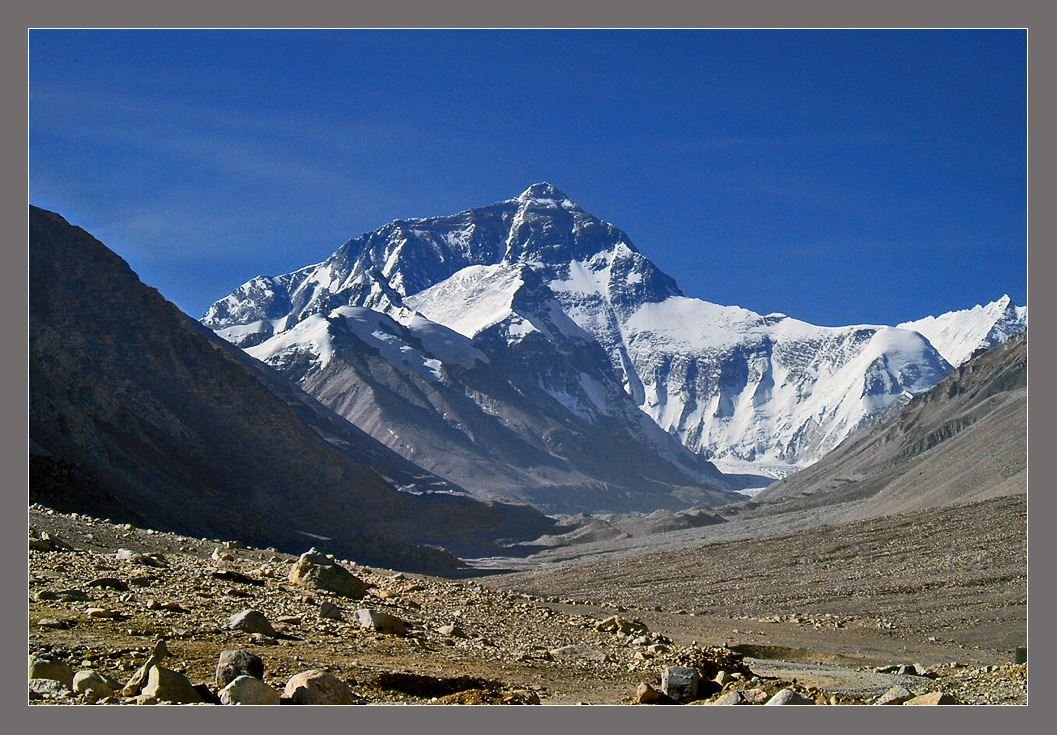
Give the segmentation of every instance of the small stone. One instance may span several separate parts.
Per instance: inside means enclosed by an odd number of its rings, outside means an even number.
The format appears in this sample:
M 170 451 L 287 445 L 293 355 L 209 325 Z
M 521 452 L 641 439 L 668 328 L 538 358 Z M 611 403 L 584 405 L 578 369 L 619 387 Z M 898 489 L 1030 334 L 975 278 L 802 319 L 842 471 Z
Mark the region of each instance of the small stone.
M 743 692 L 739 690 L 735 690 L 727 693 L 715 701 L 713 704 L 726 706 L 735 705 L 744 705 L 749 704 Z
M 340 607 L 329 601 L 323 601 L 319 608 L 319 617 L 323 619 L 342 620 L 342 611 Z
M 955 705 L 959 702 L 951 695 L 943 692 L 931 692 L 913 698 L 905 702 L 904 705 Z
M 44 628 L 65 629 L 69 627 L 69 622 L 56 619 L 46 618 L 38 621 L 38 627 Z
M 74 675 L 73 669 L 67 663 L 54 659 L 29 655 L 29 679 L 47 679 L 61 682 L 66 689 L 71 689 Z
M 229 621 L 228 626 L 229 629 L 243 631 L 249 633 L 259 633 L 270 636 L 274 636 L 278 634 L 264 615 L 264 614 L 256 610 L 250 609 L 246 609 L 232 616 Z
M 215 548 L 210 557 L 214 561 L 234 561 L 234 555 L 227 551 L 223 551 L 219 548 Z
M 35 599 L 39 601 L 83 602 L 92 599 L 87 593 L 81 590 L 71 589 L 65 590 L 45 590 L 40 592 L 35 595 Z
M 263 586 L 265 582 L 233 570 L 219 570 L 211 572 L 211 577 L 217 579 L 258 586 Z
M 782 689 L 767 701 L 764 705 L 811 705 L 815 704 L 813 699 L 791 689 Z
M 215 677 L 217 688 L 222 689 L 237 678 L 243 675 L 263 680 L 265 669 L 263 660 L 259 656 L 244 650 L 223 650 L 220 655 Z
M 909 700 L 914 698 L 915 694 L 904 686 L 897 685 L 892 687 L 872 703 L 876 705 L 900 705 Z
M 369 585 L 330 558 L 312 549 L 301 556 L 291 568 L 288 579 L 292 584 L 327 591 L 353 599 L 361 599 L 365 594 Z
M 143 688 L 141 694 L 154 697 L 159 701 L 182 703 L 197 703 L 203 700 L 188 678 L 180 673 L 155 664 L 150 668 L 146 684 Z
M 277 705 L 281 702 L 279 693 L 257 678 L 245 675 L 240 675 L 227 684 L 219 693 L 219 699 L 223 705 Z
M 278 645 L 278 641 L 275 637 L 260 633 L 252 633 L 250 637 L 251 642 L 261 645 L 270 646 Z
M 566 657 L 570 657 L 602 663 L 609 661 L 608 655 L 603 651 L 581 644 L 573 644 L 556 648 L 547 651 L 553 656 Z
M 129 589 L 128 584 L 117 578 L 111 577 L 101 577 L 90 581 L 87 586 L 94 588 L 112 589 L 116 591 L 125 592 Z
M 281 696 L 292 704 L 305 705 L 350 705 L 358 703 L 358 698 L 346 684 L 335 676 L 322 670 L 308 670 L 294 675 L 288 681 Z
M 454 638 L 466 638 L 467 636 L 466 632 L 461 628 L 454 624 L 450 624 L 437 628 L 438 633 L 444 636 Z
M 113 610 L 102 608 L 88 608 L 86 613 L 89 617 L 103 619 L 117 619 L 123 617 L 119 612 Z
M 699 675 L 695 668 L 681 666 L 668 666 L 662 671 L 661 691 L 670 698 L 678 702 L 690 701 L 696 698 L 698 693 Z
M 285 625 L 298 626 L 302 623 L 302 619 L 300 616 L 284 615 L 276 618 L 275 622 Z
M 721 670 L 716 673 L 714 679 L 715 683 L 721 686 L 725 685 L 730 679 L 728 672 Z
M 405 635 L 407 629 L 406 622 L 401 619 L 380 610 L 372 608 L 363 608 L 356 610 L 355 615 L 361 627 L 372 629 L 378 632 L 399 635 Z

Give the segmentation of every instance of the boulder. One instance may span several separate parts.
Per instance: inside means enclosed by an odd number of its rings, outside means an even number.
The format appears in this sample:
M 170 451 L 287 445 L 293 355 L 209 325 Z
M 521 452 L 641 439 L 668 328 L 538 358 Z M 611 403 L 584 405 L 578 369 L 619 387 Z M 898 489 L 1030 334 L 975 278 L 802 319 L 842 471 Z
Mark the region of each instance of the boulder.
M 198 703 L 203 700 L 188 678 L 180 673 L 155 664 L 148 672 L 147 682 L 140 692 L 145 696 L 154 698 L 160 702 L 187 703 Z
M 47 679 L 60 682 L 67 690 L 72 689 L 74 674 L 72 667 L 60 660 L 29 655 L 29 679 Z
M 249 633 L 259 633 L 270 636 L 275 636 L 277 633 L 264 614 L 256 610 L 250 609 L 246 609 L 232 616 L 229 621 L 228 625 L 229 629 L 243 631 Z
M 374 608 L 362 608 L 355 611 L 356 618 L 361 627 L 368 628 L 381 633 L 388 633 L 398 635 L 406 634 L 407 627 L 406 622 L 395 616 Z
M 217 688 L 222 689 L 235 679 L 244 675 L 259 679 L 263 679 L 265 669 L 263 661 L 258 655 L 242 650 L 223 650 L 220 655 L 215 677 Z
M 322 670 L 308 670 L 294 675 L 288 681 L 281 696 L 291 704 L 306 705 L 350 705 L 358 703 L 358 698 L 346 684 L 335 676 Z
M 636 692 L 636 701 L 642 704 L 648 704 L 655 703 L 661 700 L 665 696 L 647 683 L 643 682 L 638 685 Z
M 70 688 L 58 680 L 45 678 L 30 678 L 28 684 L 29 699 L 39 699 L 47 697 L 63 697 L 70 693 Z
M 369 585 L 329 558 L 313 549 L 301 555 L 291 569 L 288 578 L 291 584 L 327 591 L 354 599 L 361 599 L 365 594 Z
M 661 691 L 670 698 L 678 702 L 686 702 L 697 698 L 699 681 L 699 674 L 697 670 L 691 667 L 679 666 L 668 666 L 662 671 Z
M 814 705 L 815 703 L 813 699 L 791 689 L 782 689 L 767 701 L 766 700 L 765 705 Z
M 219 699 L 223 705 L 277 705 L 281 702 L 279 693 L 259 679 L 251 676 L 240 675 L 228 683 L 219 693 Z
M 113 694 L 115 690 L 111 684 L 111 680 L 92 670 L 81 670 L 74 675 L 72 688 L 76 693 L 83 694 L 92 699 L 104 698 Z

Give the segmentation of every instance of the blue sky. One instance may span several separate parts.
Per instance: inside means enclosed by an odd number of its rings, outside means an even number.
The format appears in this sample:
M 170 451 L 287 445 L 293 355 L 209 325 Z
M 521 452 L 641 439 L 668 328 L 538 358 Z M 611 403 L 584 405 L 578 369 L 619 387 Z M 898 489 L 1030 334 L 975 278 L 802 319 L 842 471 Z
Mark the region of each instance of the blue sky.
M 194 317 L 255 274 L 277 275 L 322 260 L 347 240 L 398 218 L 443 215 L 513 197 L 536 181 L 550 181 L 595 215 L 624 229 L 642 252 L 675 278 L 687 295 L 764 312 L 780 311 L 816 324 L 893 323 L 987 302 L 1008 292 L 1020 305 L 1026 302 L 1026 32 L 1016 31 L 36 31 L 30 31 L 28 200 L 82 226 L 126 259 L 145 281 Z

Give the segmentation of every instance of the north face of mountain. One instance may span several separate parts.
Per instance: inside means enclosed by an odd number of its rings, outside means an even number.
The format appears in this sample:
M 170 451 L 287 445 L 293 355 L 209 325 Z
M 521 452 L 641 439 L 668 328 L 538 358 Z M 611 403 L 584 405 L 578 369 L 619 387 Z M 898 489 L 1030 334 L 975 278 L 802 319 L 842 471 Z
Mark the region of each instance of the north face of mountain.
M 1027 372 L 1027 331 L 962 364 L 954 373 L 930 390 L 913 398 L 897 415 L 854 436 L 816 464 L 767 488 L 753 499 L 758 513 L 782 513 L 812 508 L 825 510 L 832 522 L 861 519 L 934 507 L 972 502 L 1027 492 L 1026 414 Z
M 140 282 L 125 262 L 92 237 L 53 213 L 30 207 L 30 379 L 31 501 L 40 497 L 58 507 L 141 521 L 157 528 L 301 551 L 313 545 L 358 559 L 422 569 L 451 570 L 457 561 L 451 554 L 419 544 L 493 552 L 496 538 L 537 534 L 552 524 L 533 510 L 483 505 L 461 494 L 460 489 L 399 457 L 257 362 L 213 335 Z
M 952 369 L 930 342 L 914 331 L 873 325 L 821 328 L 778 314 L 767 315 L 683 297 L 676 283 L 643 256 L 621 230 L 596 218 L 550 184 L 537 184 L 513 199 L 446 217 L 400 220 L 345 244 L 326 261 L 283 276 L 255 278 L 209 308 L 202 322 L 236 345 L 252 348 L 293 329 L 316 314 L 328 320 L 337 308 L 352 306 L 382 312 L 408 327 L 428 322 L 464 336 L 494 361 L 499 351 L 546 339 L 559 353 L 586 352 L 570 345 L 590 340 L 600 345 L 612 381 L 665 433 L 725 471 L 782 476 L 814 462 L 891 403 L 931 387 Z M 599 390 L 566 390 L 578 380 L 570 374 L 557 381 L 541 381 L 545 393 L 574 412 L 591 413 L 598 407 Z M 312 348 L 303 343 L 321 368 L 324 345 Z M 267 360 L 283 362 L 272 341 Z M 574 361 L 573 368 L 589 372 L 585 364 Z

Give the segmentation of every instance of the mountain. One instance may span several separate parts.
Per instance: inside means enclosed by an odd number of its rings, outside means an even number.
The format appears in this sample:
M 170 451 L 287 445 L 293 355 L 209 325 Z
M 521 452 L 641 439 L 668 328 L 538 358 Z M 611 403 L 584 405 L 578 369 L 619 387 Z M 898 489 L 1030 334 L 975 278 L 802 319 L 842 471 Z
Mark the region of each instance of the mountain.
M 352 386 L 330 385 L 317 374 L 326 368 L 333 350 L 300 325 L 316 316 L 332 324 L 342 317 L 334 311 L 348 306 L 383 313 L 407 328 L 464 336 L 459 355 L 473 348 L 496 364 L 526 348 L 554 367 L 537 382 L 540 391 L 582 421 L 597 423 L 597 416 L 629 415 L 625 400 L 613 394 L 614 385 L 663 432 L 725 471 L 782 476 L 814 462 L 890 404 L 931 387 L 952 369 L 926 338 L 914 331 L 874 325 L 822 328 L 779 314 L 764 315 L 683 296 L 675 281 L 641 254 L 623 231 L 594 217 L 549 183 L 535 184 L 516 198 L 446 217 L 399 220 L 344 244 L 326 261 L 282 276 L 255 278 L 211 306 L 201 321 L 226 339 L 276 366 L 292 365 L 295 379 L 330 405 Z M 428 380 L 424 359 L 455 373 L 464 366 L 425 349 L 417 373 Z M 389 428 L 360 425 L 407 457 L 411 450 L 387 435 Z M 548 360 L 560 353 L 573 372 Z M 663 446 L 650 430 L 640 427 L 654 446 Z M 525 375 L 516 385 L 519 391 L 534 380 Z M 464 394 L 477 403 L 477 390 L 465 387 Z M 450 476 L 468 486 L 472 477 Z M 446 471 L 419 460 L 443 476 Z M 297 337 L 282 336 L 301 327 Z
M 407 461 L 337 416 L 288 381 L 202 327 L 141 282 L 124 261 L 80 228 L 71 226 L 57 214 L 30 207 L 30 497 L 55 507 L 129 519 L 161 530 L 232 539 L 299 552 L 312 545 L 371 563 L 450 571 L 459 560 L 431 545 L 462 551 L 496 551 L 499 539 L 538 535 L 553 523 L 529 508 L 483 504 L 467 497 L 463 490 Z
M 934 388 L 913 398 L 897 415 L 852 437 L 816 464 L 767 488 L 754 498 L 755 514 L 772 514 L 815 509 L 828 515 L 831 522 L 863 519 L 1024 493 L 1027 486 L 1027 331 L 965 362 Z
M 978 305 L 970 309 L 949 312 L 937 317 L 929 316 L 919 320 L 900 324 L 900 328 L 914 330 L 927 337 L 930 341 L 951 365 L 958 366 L 977 353 L 1001 344 L 1027 328 L 1027 307 L 1018 307 L 1007 294 L 999 299 L 984 306 Z

